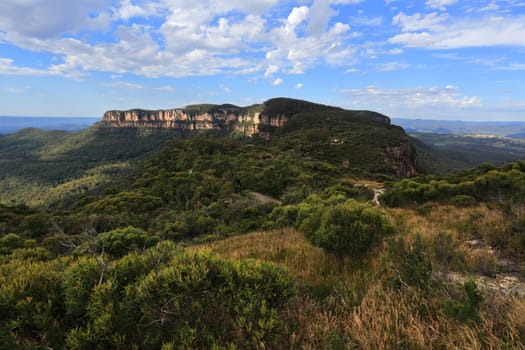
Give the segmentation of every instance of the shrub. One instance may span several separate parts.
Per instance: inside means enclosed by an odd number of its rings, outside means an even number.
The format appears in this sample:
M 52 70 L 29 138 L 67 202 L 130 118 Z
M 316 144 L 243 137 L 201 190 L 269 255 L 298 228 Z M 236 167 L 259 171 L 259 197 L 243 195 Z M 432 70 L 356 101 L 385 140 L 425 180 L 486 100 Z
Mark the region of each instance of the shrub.
M 324 208 L 310 216 L 302 226 L 306 231 L 306 237 L 311 243 L 320 247 L 340 257 L 346 255 L 361 256 L 367 253 L 375 242 L 377 238 L 394 233 L 394 227 L 379 209 L 365 204 L 361 204 L 352 200 L 349 201 Z
M 278 311 L 296 291 L 295 283 L 288 272 L 272 264 L 249 261 L 230 262 L 207 252 L 193 252 L 178 248 L 171 244 L 162 243 L 142 254 L 133 253 L 120 260 L 108 273 L 108 277 L 103 283 L 91 287 L 87 300 L 82 306 L 85 313 L 84 322 L 69 332 L 67 342 L 70 347 L 86 348 L 161 348 L 164 344 L 171 343 L 173 348 L 257 348 L 261 346 L 272 348 L 278 347 L 284 324 Z M 140 325 L 140 332 L 133 331 Z
M 469 195 L 457 195 L 451 198 L 451 204 L 457 207 L 466 207 L 473 206 L 477 204 L 477 202 L 475 198 Z
M 103 251 L 114 257 L 121 257 L 131 251 L 138 250 L 143 250 L 152 246 L 158 242 L 158 237 L 150 235 L 141 229 L 129 226 L 129 227 L 118 229 L 98 235 L 96 238 L 96 245 L 99 251 Z
M 30 248 L 35 247 L 36 243 L 34 240 L 26 240 L 14 233 L 10 233 L 0 238 L 0 254 L 9 254 L 13 251 L 17 249 L 24 248 Z
M 483 301 L 483 297 L 480 293 L 474 280 L 468 280 L 463 285 L 464 297 L 464 301 L 448 300 L 441 303 L 444 311 L 448 316 L 452 317 L 461 322 L 475 322 L 480 320 L 479 309 Z
M 432 266 L 429 258 L 425 255 L 422 242 L 420 236 L 417 236 L 413 244 L 409 244 L 402 238 L 394 239 L 390 240 L 388 245 L 387 256 L 390 262 L 395 286 L 399 287 L 408 286 L 414 286 L 423 289 L 427 289 L 430 284 L 430 280 L 432 272 Z
M 473 272 L 478 273 L 491 277 L 495 276 L 497 268 L 497 260 L 495 256 L 487 251 L 480 250 L 478 251 L 474 251 L 469 255 L 468 262 L 470 267 Z

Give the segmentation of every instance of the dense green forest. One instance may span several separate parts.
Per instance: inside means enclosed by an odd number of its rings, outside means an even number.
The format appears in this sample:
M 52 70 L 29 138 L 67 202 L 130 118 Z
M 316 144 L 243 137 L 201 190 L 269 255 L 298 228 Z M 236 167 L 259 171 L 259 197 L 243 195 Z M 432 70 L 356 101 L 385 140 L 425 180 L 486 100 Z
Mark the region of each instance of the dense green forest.
M 0 138 L 1 157 L 0 252 L 0 349 L 111 349 L 318 349 L 525 348 L 525 289 L 521 275 L 525 246 L 525 162 L 519 161 L 499 166 L 485 164 L 462 172 L 434 174 L 419 168 L 421 174 L 406 180 L 398 177 L 392 164 L 385 160 L 385 151 L 406 136 L 401 128 L 346 116 L 335 109 L 323 120 L 314 112 L 297 113 L 271 140 L 234 138 L 217 134 L 182 135 L 169 131 L 94 127 L 79 133 L 45 132 L 31 129 Z

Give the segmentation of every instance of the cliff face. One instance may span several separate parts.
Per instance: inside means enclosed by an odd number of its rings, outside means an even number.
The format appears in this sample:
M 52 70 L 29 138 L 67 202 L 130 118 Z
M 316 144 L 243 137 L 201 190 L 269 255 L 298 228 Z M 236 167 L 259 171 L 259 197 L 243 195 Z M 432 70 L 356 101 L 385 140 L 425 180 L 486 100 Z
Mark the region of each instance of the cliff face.
M 240 107 L 233 105 L 190 105 L 185 108 L 161 110 L 152 110 L 134 109 L 126 111 L 120 111 L 114 110 L 106 112 L 103 117 L 102 124 L 113 127 L 174 128 L 184 130 L 223 130 L 231 133 L 235 133 L 250 137 L 256 134 L 264 138 L 269 139 L 277 128 L 281 128 L 294 115 L 302 113 L 310 113 L 315 112 L 319 113 L 335 111 L 344 112 L 341 108 L 322 105 L 305 101 L 281 98 L 269 100 L 262 104 L 245 107 Z M 352 114 L 352 118 L 365 119 L 371 122 L 390 124 L 390 119 L 378 113 L 365 111 L 345 111 Z
M 391 147 L 387 147 L 386 151 L 391 157 L 393 161 L 396 172 L 399 177 L 411 177 L 417 174 L 417 152 L 415 147 L 409 140 L 404 140 L 399 143 L 399 146 Z
M 266 116 L 251 109 L 242 108 L 238 107 L 234 108 L 222 108 L 219 107 L 204 111 L 194 108 L 159 110 L 148 110 L 136 109 L 125 111 L 117 111 L 115 110 L 104 113 L 102 124 L 111 127 L 135 127 L 188 130 L 190 131 L 199 130 L 224 130 L 229 132 L 238 133 L 250 137 L 258 133 L 260 128 L 264 128 L 264 126 L 274 127 L 279 127 L 284 123 L 282 118 Z
M 306 117 L 314 115 L 315 119 L 322 122 L 318 116 L 342 115 L 346 118 L 389 128 L 391 119 L 379 113 L 367 111 L 350 111 L 339 108 L 311 103 L 306 101 L 278 98 L 267 101 L 263 104 L 246 107 L 240 107 L 232 105 L 193 105 L 178 109 L 156 110 L 135 109 L 124 111 L 113 110 L 105 112 L 101 124 L 110 127 L 125 127 L 159 129 L 173 129 L 193 131 L 204 130 L 219 130 L 229 134 L 235 134 L 248 137 L 256 135 L 268 140 L 292 118 L 297 115 L 297 118 Z M 384 146 L 381 151 L 386 157 L 385 161 L 391 165 L 399 176 L 408 177 L 417 173 L 417 155 L 415 147 L 405 137 L 401 137 L 395 146 Z

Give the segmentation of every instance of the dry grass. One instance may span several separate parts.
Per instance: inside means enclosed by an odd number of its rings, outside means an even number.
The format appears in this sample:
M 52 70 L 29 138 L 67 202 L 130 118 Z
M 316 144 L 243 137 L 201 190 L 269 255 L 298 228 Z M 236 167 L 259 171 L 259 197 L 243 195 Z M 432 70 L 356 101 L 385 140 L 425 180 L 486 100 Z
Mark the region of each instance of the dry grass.
M 343 268 L 336 258 L 309 244 L 300 232 L 292 229 L 285 229 L 266 232 L 256 232 L 198 246 L 195 249 L 209 249 L 227 258 L 234 259 L 250 258 L 273 262 L 287 267 L 296 278 L 300 285 L 327 286 L 325 294 L 312 293 L 312 289 L 301 290 L 300 294 L 292 299 L 284 313 L 289 321 L 287 331 L 289 338 L 286 348 L 297 349 L 525 349 L 525 300 L 491 296 L 487 296 L 479 312 L 479 321 L 461 323 L 443 311 L 443 302 L 454 297 L 438 287 L 428 293 L 410 286 L 395 290 L 386 286 L 385 259 L 383 248 L 379 247 L 360 263 L 348 259 Z M 418 234 L 427 245 L 426 249 L 431 253 L 440 243 L 436 238 L 438 232 L 445 233 L 450 240 L 450 249 L 456 249 L 458 254 L 469 254 L 461 244 L 465 239 L 486 238 L 487 231 L 496 230 L 503 224 L 501 212 L 495 213 L 484 206 L 469 208 L 459 208 L 435 205 L 426 215 L 418 215 L 412 209 L 388 209 L 387 213 L 398 228 L 398 235 L 402 235 L 409 243 Z M 433 261 L 433 265 L 442 268 L 440 264 Z M 466 256 L 467 261 L 476 257 Z M 489 268 L 492 273 L 492 259 Z
M 284 229 L 275 231 L 261 232 L 257 232 L 244 235 L 235 236 L 228 239 L 197 246 L 199 248 L 209 249 L 225 258 L 234 259 L 255 259 L 277 263 L 286 266 L 299 281 L 309 281 L 315 284 L 324 283 L 327 275 L 333 274 L 334 268 L 337 264 L 335 258 L 324 253 L 322 249 L 312 246 L 306 241 L 301 233 L 292 229 Z

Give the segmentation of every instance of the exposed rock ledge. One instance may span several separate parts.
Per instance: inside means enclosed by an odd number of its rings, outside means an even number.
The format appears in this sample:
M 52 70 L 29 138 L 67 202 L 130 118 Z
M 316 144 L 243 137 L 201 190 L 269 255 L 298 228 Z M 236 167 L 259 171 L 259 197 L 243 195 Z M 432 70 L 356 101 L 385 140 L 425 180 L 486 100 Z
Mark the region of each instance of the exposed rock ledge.
M 260 104 L 247 107 L 239 107 L 231 104 L 217 105 L 204 104 L 200 105 L 192 105 L 182 108 L 159 110 L 132 109 L 125 111 L 112 110 L 104 113 L 102 124 L 113 127 L 136 127 L 159 128 L 172 128 L 184 130 L 222 130 L 250 137 L 256 134 L 264 138 L 269 138 L 276 128 L 281 128 L 294 114 L 306 112 L 343 111 L 343 109 L 299 100 L 280 98 L 275 98 Z M 357 118 L 366 119 L 372 122 L 390 124 L 390 119 L 378 113 L 365 111 L 347 111 Z

